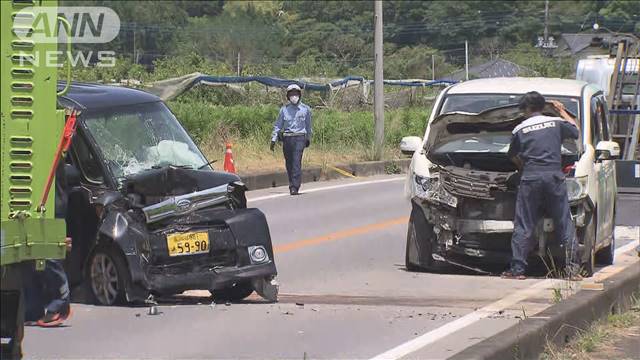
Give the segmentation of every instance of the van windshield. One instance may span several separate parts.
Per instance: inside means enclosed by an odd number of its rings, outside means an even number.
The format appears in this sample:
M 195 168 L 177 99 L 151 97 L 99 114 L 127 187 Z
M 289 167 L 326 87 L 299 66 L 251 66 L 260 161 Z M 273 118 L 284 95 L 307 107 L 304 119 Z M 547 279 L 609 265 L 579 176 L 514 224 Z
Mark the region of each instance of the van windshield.
M 107 110 L 96 113 L 87 113 L 83 118 L 86 126 L 100 149 L 109 168 L 116 178 L 120 180 L 127 176 L 149 169 L 171 165 L 196 169 L 208 163 L 206 159 L 167 107 L 161 102 L 140 104 Z
M 459 111 L 460 112 L 479 113 L 489 109 L 510 105 L 517 104 L 522 94 L 457 94 L 453 95 L 447 95 L 440 114 Z M 579 120 L 579 98 L 550 96 L 544 96 L 548 100 L 557 100 L 564 104 L 566 108 L 570 113 L 575 114 Z
M 507 154 L 512 136 L 511 132 L 502 132 L 500 133 L 462 134 L 452 136 L 450 140 L 437 147 L 432 151 L 436 154 L 455 153 L 498 153 Z M 562 145 L 561 151 L 563 155 L 567 155 L 576 154 L 578 150 L 575 140 L 566 140 Z

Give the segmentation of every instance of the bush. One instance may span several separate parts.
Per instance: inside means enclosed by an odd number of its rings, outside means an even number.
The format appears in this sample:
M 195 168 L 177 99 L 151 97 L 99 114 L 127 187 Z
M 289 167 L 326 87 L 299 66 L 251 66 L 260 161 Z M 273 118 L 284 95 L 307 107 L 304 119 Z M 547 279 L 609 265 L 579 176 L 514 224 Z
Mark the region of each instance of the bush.
M 275 105 L 262 105 L 246 106 L 242 105 L 226 106 L 219 106 L 199 101 L 183 101 L 169 102 L 171 109 L 196 142 L 201 143 L 205 142 L 221 144 L 227 141 L 257 141 L 268 142 L 274 122 L 278 114 L 279 107 Z M 331 109 L 313 109 L 313 141 L 324 146 L 344 146 L 369 147 L 373 146 L 373 129 L 374 125 L 373 114 L 372 110 L 366 110 L 347 112 Z M 428 111 L 423 108 L 406 108 L 395 110 L 389 110 L 385 112 L 385 142 L 388 146 L 396 147 L 403 136 L 414 135 L 420 136 L 424 133 Z

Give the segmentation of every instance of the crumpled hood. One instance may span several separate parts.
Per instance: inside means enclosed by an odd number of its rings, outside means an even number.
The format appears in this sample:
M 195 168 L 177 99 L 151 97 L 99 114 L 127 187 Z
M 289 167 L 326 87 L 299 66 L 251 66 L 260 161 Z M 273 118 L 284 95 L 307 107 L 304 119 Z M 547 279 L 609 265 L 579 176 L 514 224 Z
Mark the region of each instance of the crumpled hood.
M 127 193 L 136 193 L 145 196 L 175 196 L 182 195 L 215 187 L 241 180 L 237 175 L 225 172 L 205 170 L 198 170 L 169 166 L 161 168 L 146 170 L 134 175 L 128 176 L 126 180 L 125 187 Z
M 449 142 L 452 135 L 461 134 L 470 134 L 484 132 L 510 132 L 521 122 L 525 119 L 521 110 L 519 110 L 517 105 L 510 105 L 508 106 L 489 109 L 479 113 L 455 112 L 440 114 L 431 122 L 429 135 L 425 145 L 426 154 L 436 146 Z M 545 115 L 557 117 L 559 114 L 548 102 L 542 113 Z

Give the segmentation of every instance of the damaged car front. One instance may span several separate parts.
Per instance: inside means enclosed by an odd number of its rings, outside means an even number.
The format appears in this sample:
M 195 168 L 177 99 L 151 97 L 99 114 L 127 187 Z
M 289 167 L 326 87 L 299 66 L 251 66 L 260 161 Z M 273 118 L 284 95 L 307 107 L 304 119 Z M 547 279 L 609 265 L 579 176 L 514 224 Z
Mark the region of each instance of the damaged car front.
M 86 192 L 85 213 L 73 216 L 89 218 L 91 209 L 96 212 L 95 238 L 82 240 L 90 243 L 83 268 L 93 296 L 99 304 L 108 305 L 130 301 L 144 301 L 151 295 L 159 296 L 175 294 L 194 289 L 209 290 L 216 299 L 227 301 L 241 300 L 255 291 L 268 300 L 275 301 L 277 297 L 276 268 L 268 225 L 264 214 L 257 209 L 246 208 L 246 188 L 237 175 L 213 170 L 209 163 L 165 105 L 159 101 L 98 110 L 85 109 L 80 116 L 78 134 L 74 140 L 74 158 L 84 176 L 84 183 L 80 191 Z
M 486 110 L 476 114 L 456 111 L 439 115 L 431 122 L 428 136 L 419 155 L 425 166 L 419 171 L 413 171 L 412 188 L 412 210 L 407 241 L 406 256 L 407 268 L 411 270 L 423 269 L 438 270 L 450 263 L 482 272 L 483 265 L 508 263 L 511 255 L 510 242 L 514 227 L 513 222 L 515 211 L 516 192 L 519 184 L 519 173 L 507 155 L 511 138 L 511 130 L 524 119 L 515 104 Z M 580 143 L 575 141 L 566 141 L 562 149 L 562 157 L 574 221 L 579 229 L 584 228 L 586 215 L 592 207 L 586 195 L 586 177 L 572 177 L 572 165 L 579 159 Z M 537 250 L 532 256 L 550 256 L 560 260 L 565 253 L 554 236 L 552 219 L 544 218 L 539 224 L 535 233 Z M 546 113 L 554 116 L 556 111 L 547 106 Z

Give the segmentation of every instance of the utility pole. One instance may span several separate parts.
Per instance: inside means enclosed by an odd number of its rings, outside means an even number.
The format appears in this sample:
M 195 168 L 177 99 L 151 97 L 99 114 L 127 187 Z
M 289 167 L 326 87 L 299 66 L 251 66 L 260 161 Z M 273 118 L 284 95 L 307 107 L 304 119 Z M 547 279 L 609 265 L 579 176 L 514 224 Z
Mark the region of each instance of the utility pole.
M 433 53 L 431 57 L 432 59 L 432 80 L 435 80 L 435 56 Z
M 133 62 L 137 64 L 136 44 L 136 29 L 134 24 L 133 33 Z
M 384 137 L 384 99 L 383 76 L 383 25 L 382 0 L 375 0 L 374 7 L 374 22 L 375 26 L 374 37 L 374 59 L 375 63 L 374 76 L 374 119 L 375 123 L 374 130 L 374 140 L 375 160 L 382 160 Z
M 465 41 L 465 68 L 466 80 L 469 80 L 469 56 L 468 45 L 468 41 Z
M 241 75 L 240 64 L 240 51 L 238 51 L 237 58 L 237 76 L 239 77 Z
M 548 39 L 549 41 L 548 34 L 548 27 L 549 7 L 549 0 L 545 0 L 545 10 L 544 29 L 543 37 L 544 39 L 544 44 L 548 44 Z

